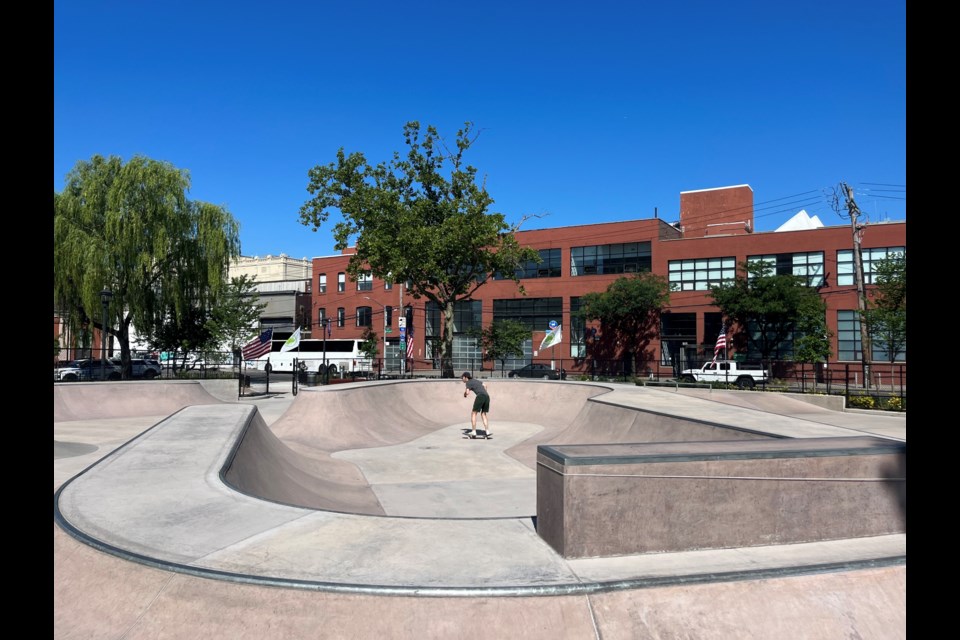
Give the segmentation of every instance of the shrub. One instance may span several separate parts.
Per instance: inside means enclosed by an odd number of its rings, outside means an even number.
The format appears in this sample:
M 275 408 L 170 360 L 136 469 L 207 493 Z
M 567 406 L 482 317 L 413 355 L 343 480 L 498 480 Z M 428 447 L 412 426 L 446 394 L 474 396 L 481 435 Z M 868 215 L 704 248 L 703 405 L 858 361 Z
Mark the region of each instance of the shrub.
M 848 399 L 849 406 L 853 408 L 866 409 L 874 409 L 876 406 L 876 402 L 872 396 L 850 396 Z
M 887 399 L 884 408 L 889 411 L 904 411 L 905 409 L 903 399 L 899 397 L 892 397 Z

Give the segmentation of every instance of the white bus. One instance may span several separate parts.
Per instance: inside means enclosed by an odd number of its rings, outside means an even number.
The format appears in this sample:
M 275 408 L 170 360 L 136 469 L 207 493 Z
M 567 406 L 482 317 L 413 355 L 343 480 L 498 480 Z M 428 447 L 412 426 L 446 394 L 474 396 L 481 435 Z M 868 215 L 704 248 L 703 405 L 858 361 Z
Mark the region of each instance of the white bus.
M 330 375 L 353 371 L 369 371 L 372 365 L 371 360 L 360 353 L 359 348 L 362 341 L 357 339 L 302 339 L 297 349 L 284 352 L 279 351 L 286 339 L 273 339 L 271 352 L 256 359 L 246 361 L 246 366 L 251 369 L 264 370 L 269 360 L 272 372 L 293 372 L 295 358 L 300 364 L 300 370 L 324 374 L 324 366 Z

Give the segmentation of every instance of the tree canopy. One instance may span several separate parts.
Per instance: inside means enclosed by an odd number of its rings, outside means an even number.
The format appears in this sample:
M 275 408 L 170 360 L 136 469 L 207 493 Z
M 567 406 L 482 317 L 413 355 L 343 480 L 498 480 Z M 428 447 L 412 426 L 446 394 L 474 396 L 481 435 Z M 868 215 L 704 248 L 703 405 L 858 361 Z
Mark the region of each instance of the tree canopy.
M 649 343 L 658 335 L 661 311 L 669 302 L 669 283 L 665 277 L 648 272 L 643 272 L 630 277 L 621 277 L 610 284 L 604 292 L 590 292 L 581 297 L 578 315 L 586 321 L 600 320 L 600 337 L 588 345 L 588 353 L 595 358 L 606 361 L 629 355 L 638 365 L 655 357 L 648 350 Z
M 232 277 L 225 286 L 216 304 L 211 311 L 208 325 L 213 342 L 217 345 L 228 345 L 232 352 L 239 353 L 243 344 L 258 334 L 260 315 L 268 303 L 262 302 L 256 289 L 255 278 L 245 274 L 238 277 Z
M 903 254 L 897 254 L 874 265 L 874 286 L 869 293 L 869 303 L 864 316 L 873 339 L 873 346 L 884 350 L 888 362 L 894 363 L 898 355 L 906 351 L 906 259 Z
M 458 132 L 452 149 L 431 125 L 422 134 L 419 122 L 407 122 L 403 131 L 407 152 L 404 157 L 395 151 L 391 160 L 372 166 L 361 152 L 346 153 L 341 147 L 334 162 L 309 169 L 307 191 L 313 196 L 300 208 L 300 222 L 317 231 L 336 209 L 342 218 L 333 227 L 336 249 L 341 251 L 356 243 L 347 270 L 353 279 L 366 270 L 376 277 L 406 284 L 415 299 L 425 298 L 439 305 L 444 314 L 441 356 L 443 377 L 453 377 L 452 352 L 455 303 L 469 298 L 488 279 L 499 273 L 519 284 L 516 269 L 527 260 L 539 261 L 538 251 L 520 246 L 515 236 L 518 225 L 510 226 L 503 214 L 488 211 L 494 202 L 483 182 L 478 183 L 476 168 L 465 163 L 464 157 L 477 138 L 469 121 Z
M 95 155 L 88 161 L 79 161 L 67 176 L 64 190 L 54 194 L 54 303 L 75 329 L 87 320 L 103 330 L 100 292 L 107 289 L 113 294 L 109 304 L 106 331 L 118 339 L 124 364 L 129 362 L 130 324 L 144 335 L 150 335 L 172 316 L 178 319 L 194 315 L 195 308 L 208 309 L 224 287 L 230 259 L 239 255 L 239 225 L 223 207 L 186 198 L 191 184 L 188 173 L 167 163 L 136 155 L 125 163 L 120 157 Z
M 774 351 L 796 335 L 804 327 L 822 337 L 822 326 L 825 316 L 825 304 L 816 289 L 808 286 L 805 278 L 799 276 L 769 273 L 769 266 L 762 262 L 740 264 L 740 270 L 733 282 L 723 283 L 711 289 L 710 295 L 727 320 L 737 325 L 737 335 L 741 337 L 748 350 L 759 352 L 761 358 L 768 359 Z M 810 343 L 808 347 L 820 349 L 822 345 Z
M 509 319 L 495 320 L 487 328 L 480 330 L 475 330 L 471 333 L 479 338 L 484 351 L 484 358 L 493 361 L 499 361 L 502 373 L 505 369 L 506 360 L 511 357 L 519 357 L 524 355 L 523 348 L 523 342 L 531 337 L 531 331 L 524 323 Z

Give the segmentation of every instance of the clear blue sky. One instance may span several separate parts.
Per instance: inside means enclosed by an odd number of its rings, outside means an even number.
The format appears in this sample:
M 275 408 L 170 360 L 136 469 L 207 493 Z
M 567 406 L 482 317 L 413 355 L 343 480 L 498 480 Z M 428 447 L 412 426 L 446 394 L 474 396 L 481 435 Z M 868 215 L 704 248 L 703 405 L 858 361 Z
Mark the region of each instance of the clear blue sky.
M 147 156 L 191 172 L 191 198 L 224 206 L 240 223 L 243 255 L 310 257 L 334 254 L 330 225 L 315 233 L 298 221 L 311 167 L 332 162 L 338 149 L 363 152 L 371 163 L 389 160 L 393 151 L 404 151 L 402 127 L 409 120 L 434 125 L 449 139 L 468 120 L 481 132 L 467 158 L 485 177 L 496 210 L 515 223 L 530 215 L 522 229 L 658 217 L 671 222 L 679 218 L 679 192 L 742 184 L 753 187 L 757 230 L 772 230 L 802 208 L 829 225 L 848 223 L 834 212 L 827 197 L 841 181 L 854 187 L 859 208 L 873 221 L 906 219 L 906 0 L 815 0 L 783 5 L 760 1 L 652 3 L 490 0 L 476 3 L 406 1 L 303 2 L 197 1 L 83 3 L 54 0 L 54 191 L 61 191 L 73 165 L 94 155 Z

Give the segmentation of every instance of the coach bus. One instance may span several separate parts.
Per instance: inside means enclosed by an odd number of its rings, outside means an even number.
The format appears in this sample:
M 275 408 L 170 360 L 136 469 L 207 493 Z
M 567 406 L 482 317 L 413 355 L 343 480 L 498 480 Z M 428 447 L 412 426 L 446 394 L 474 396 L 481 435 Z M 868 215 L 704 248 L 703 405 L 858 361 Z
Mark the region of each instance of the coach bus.
M 264 371 L 268 360 L 273 372 L 293 372 L 295 358 L 301 370 L 316 372 L 322 376 L 325 367 L 330 377 L 349 371 L 369 371 L 371 367 L 371 360 L 362 355 L 359 348 L 362 341 L 357 339 L 302 339 L 298 348 L 284 352 L 279 351 L 287 338 L 277 339 L 276 332 L 271 347 L 271 352 L 260 357 L 246 362 L 247 368 Z

